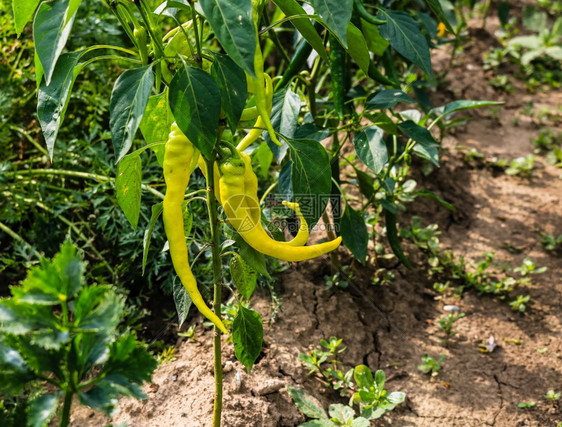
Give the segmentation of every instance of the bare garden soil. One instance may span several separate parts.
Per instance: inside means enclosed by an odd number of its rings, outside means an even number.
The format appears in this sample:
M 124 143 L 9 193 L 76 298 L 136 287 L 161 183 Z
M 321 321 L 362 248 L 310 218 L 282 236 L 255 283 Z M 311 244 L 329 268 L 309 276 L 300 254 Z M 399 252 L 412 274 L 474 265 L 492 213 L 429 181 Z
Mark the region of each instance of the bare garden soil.
M 492 35 L 498 24 L 490 16 L 486 30 L 470 29 L 472 39 L 446 75 L 445 91 L 434 97 L 434 106 L 456 99 L 503 100 L 505 104 L 500 110 L 475 110 L 468 125 L 443 139 L 442 167 L 427 176 L 417 175 L 418 188 L 428 188 L 455 205 L 457 211 L 451 212 L 430 201 L 417 199 L 399 219 L 404 228 L 414 214 L 421 217 L 422 225 L 439 224 L 441 246 L 473 263 L 486 252 L 496 252 L 494 262 L 516 267 L 527 257 L 548 270 L 532 277 L 534 286 L 517 290 L 516 295 L 528 294 L 532 297 L 524 313 L 513 312 L 506 301 L 466 291 L 461 299 L 437 294 L 427 273 L 427 257 L 411 243 L 402 243 L 415 268 L 409 270 L 393 261 L 387 265 L 397 276 L 388 286 L 372 286 L 374 267 L 354 264 L 352 284 L 347 288 L 326 288 L 324 276 L 329 275 L 329 257 L 292 265 L 278 280 L 282 304 L 273 322 L 268 322 L 272 309 L 271 298 L 264 292 L 253 297 L 253 306 L 264 318 L 264 349 L 250 376 L 235 359 L 231 342 L 224 345 L 225 386 L 223 422 L 224 426 L 296 426 L 306 421 L 290 398 L 286 385 L 304 389 L 324 405 L 345 401 L 308 374 L 297 355 L 318 346 L 321 338 L 342 337 L 348 349 L 342 355 L 345 370 L 362 363 L 387 373 L 387 391 L 405 391 L 408 399 L 393 411 L 377 421 L 376 425 L 413 426 L 555 426 L 562 421 L 562 404 L 543 398 L 548 390 L 562 391 L 562 253 L 546 253 L 540 242 L 539 231 L 562 235 L 562 172 L 538 156 L 531 178 L 509 176 L 488 166 L 485 162 L 466 162 L 466 147 L 476 148 L 488 158 L 497 157 L 511 159 L 534 152 L 531 140 L 541 128 L 521 111 L 531 101 L 536 111 L 544 106 L 556 110 L 562 103 L 562 93 L 553 91 L 528 94 L 519 80 L 511 79 L 516 91 L 508 94 L 494 90 L 486 81 L 492 76 L 482 69 L 482 54 L 495 42 Z M 212 356 L 212 331 L 197 326 L 197 340 L 179 342 L 175 359 L 156 370 L 152 384 L 145 387 L 148 397 L 146 401 L 123 400 L 113 423 L 126 422 L 135 427 L 210 426 L 214 392 Z M 448 348 L 441 345 L 436 320 L 446 314 L 442 307 L 447 304 L 458 305 L 466 315 L 454 325 L 459 333 Z M 76 407 L 71 421 L 74 426 L 98 426 L 112 422 L 93 411 Z M 438 377 L 423 374 L 417 368 L 424 353 L 447 356 Z M 446 48 L 433 59 L 437 73 L 448 66 L 449 56 Z M 482 353 L 479 346 L 492 335 L 498 345 L 493 352 Z M 534 408 L 521 409 L 518 403 L 536 401 Z M 559 120 L 553 128 L 561 131 Z

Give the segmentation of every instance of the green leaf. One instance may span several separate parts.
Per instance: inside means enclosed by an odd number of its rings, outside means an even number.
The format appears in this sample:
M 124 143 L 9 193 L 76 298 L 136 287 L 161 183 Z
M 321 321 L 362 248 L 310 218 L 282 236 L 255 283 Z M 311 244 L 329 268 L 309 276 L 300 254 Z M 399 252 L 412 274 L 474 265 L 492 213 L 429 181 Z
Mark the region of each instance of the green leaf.
M 151 90 L 154 83 L 154 77 L 151 64 L 147 66 L 135 69 L 128 70 L 122 73 L 116 81 L 111 95 L 110 104 L 110 129 L 115 153 L 118 162 L 126 155 L 132 145 L 135 134 L 140 124 L 147 105 Z
M 62 390 L 53 394 L 46 394 L 32 400 L 27 409 L 29 417 L 28 419 L 27 426 L 32 427 L 42 427 L 48 424 L 49 422 L 55 414 L 59 401 L 60 396 L 62 395 Z
M 393 108 L 396 104 L 400 102 L 404 102 L 414 104 L 414 100 L 401 90 L 391 89 L 386 89 L 379 92 L 373 97 L 368 100 L 366 104 L 369 108 L 382 109 Z
M 255 289 L 257 282 L 257 273 L 245 262 L 241 256 L 237 254 L 233 254 L 233 256 L 230 260 L 229 265 L 231 277 L 237 289 L 243 297 L 249 300 Z
M 528 3 L 523 10 L 523 24 L 528 30 L 535 31 L 539 32 L 546 28 L 547 22 L 547 14 L 537 9 Z
M 311 0 L 310 2 L 316 12 L 321 18 L 329 30 L 337 36 L 342 45 L 346 48 L 348 47 L 347 38 L 347 28 L 351 18 L 353 0 Z
M 407 59 L 418 66 L 430 76 L 432 73 L 430 55 L 426 39 L 421 32 L 418 23 L 413 19 L 407 13 L 399 11 L 394 11 L 379 7 L 380 18 L 386 20 L 388 23 L 379 26 L 380 33 L 390 44 L 395 50 Z
M 200 151 L 206 158 L 210 157 L 216 143 L 221 104 L 220 92 L 217 84 L 213 78 L 203 70 L 186 65 L 178 71 L 170 83 L 169 92 L 169 99 L 171 110 L 180 129 L 187 137 Z
M 374 386 L 374 382 L 371 370 L 365 365 L 357 365 L 354 370 L 354 378 L 356 383 L 359 388 L 363 388 L 368 390 Z
M 326 61 L 328 61 L 328 56 L 321 37 L 319 35 L 314 27 L 308 18 L 296 18 L 291 20 L 292 24 L 314 49 L 318 53 L 320 57 Z M 288 17 L 299 15 L 306 15 L 306 11 L 294 0 L 272 0 L 283 12 Z
M 187 318 L 192 302 L 191 298 L 181 282 L 178 278 L 174 278 L 173 285 L 173 296 L 175 305 L 178 316 L 178 327 L 181 327 L 184 322 Z
M 169 107 L 168 98 L 168 91 L 166 90 L 157 95 L 150 96 L 146 108 L 139 126 L 142 134 L 147 144 L 159 143 L 160 142 L 163 144 L 152 147 L 157 157 L 159 163 L 162 167 L 165 148 L 164 144 L 167 140 L 171 125 L 174 121 L 173 115 Z
M 389 402 L 395 405 L 401 404 L 405 399 L 407 395 L 403 392 L 391 392 L 386 396 Z
M 109 357 L 104 367 L 104 371 L 106 374 L 106 380 L 114 383 L 119 383 L 122 395 L 125 388 L 135 397 L 140 397 L 134 384 L 142 384 L 143 381 L 150 381 L 153 372 L 157 365 L 157 361 L 147 350 L 144 344 L 138 342 L 133 333 L 121 336 L 110 346 Z
M 447 209 L 453 212 L 457 210 L 456 209 L 453 205 L 442 198 L 430 190 L 423 189 L 419 191 L 415 193 L 415 194 L 426 198 L 434 201 L 440 204 Z
M 368 75 L 368 71 L 371 61 L 368 47 L 364 36 L 358 28 L 350 22 L 347 27 L 347 34 L 348 46 L 347 50 L 349 54 L 365 74 Z
M 247 244 L 237 232 L 233 237 L 239 250 L 240 255 L 245 262 L 254 270 L 258 273 L 262 274 L 267 277 L 270 278 L 265 261 L 265 257 L 262 253 L 257 251 Z
M 439 166 L 439 153 L 438 151 L 439 145 L 428 130 L 421 126 L 410 120 L 408 120 L 398 124 L 398 128 L 409 138 L 417 142 L 413 149 L 414 152 L 421 157 L 433 163 L 434 165 Z
M 379 57 L 382 56 L 389 45 L 388 41 L 381 36 L 379 30 L 377 26 L 361 18 L 361 25 L 362 33 L 368 46 L 369 50 Z
M 295 404 L 300 411 L 306 416 L 310 418 L 319 419 L 326 419 L 328 416 L 317 400 L 312 396 L 307 393 L 303 390 L 294 388 L 289 386 L 287 388 Z
M 380 112 L 374 115 L 368 115 L 369 120 L 371 120 L 372 124 L 380 128 L 384 131 L 391 134 L 396 135 L 398 134 L 398 129 L 394 121 L 384 112 Z
M 19 37 L 26 25 L 31 19 L 35 11 L 41 0 L 12 0 L 12 8 L 14 17 L 15 25 L 16 32 L 18 37 Z
M 231 131 L 234 133 L 239 122 L 243 110 L 245 106 L 247 94 L 247 85 L 246 76 L 243 69 L 238 66 L 232 59 L 225 55 L 215 54 L 213 63 L 211 67 L 211 74 L 218 85 L 221 96 L 221 106 L 225 113 Z
M 299 427 L 336 427 L 336 424 L 327 418 L 323 418 L 321 419 L 317 419 L 308 421 L 300 425 Z
M 346 405 L 340 404 L 331 404 L 329 408 L 329 414 L 333 421 L 337 420 L 339 424 L 344 425 L 348 425 L 355 417 L 355 411 L 350 407 Z
M 383 130 L 375 126 L 371 126 L 355 134 L 353 141 L 357 155 L 363 162 L 363 163 L 377 174 L 383 169 L 388 160 L 388 151 L 383 138 Z
M 439 21 L 443 23 L 451 34 L 455 33 L 444 12 L 439 0 L 425 0 L 425 2 L 429 7 Z
M 503 104 L 503 102 L 493 101 L 482 101 L 462 100 L 458 100 L 447 104 L 444 106 L 435 108 L 431 111 L 439 115 L 444 115 L 453 113 L 458 111 L 477 108 L 483 107 Z
M 369 427 L 371 424 L 369 420 L 363 417 L 358 417 L 351 422 L 351 427 Z
M 256 312 L 240 305 L 237 315 L 233 322 L 233 330 L 232 335 L 236 358 L 246 367 L 249 374 L 254 363 L 260 354 L 263 341 L 263 329 L 261 316 Z
M 375 382 L 377 390 L 380 391 L 384 390 L 384 386 L 386 377 L 384 371 L 380 370 L 377 370 L 375 374 Z
M 34 55 L 34 62 L 35 70 L 36 86 L 38 90 L 43 80 L 44 71 L 37 53 L 37 51 L 35 48 Z
M 322 214 L 327 204 L 331 190 L 331 170 L 329 157 L 325 149 L 319 142 L 312 139 L 286 139 L 290 149 L 290 154 L 292 163 L 291 168 L 291 180 L 295 201 L 299 203 L 303 215 L 311 228 L 314 226 Z
M 385 213 L 385 222 L 387 233 L 387 237 L 390 245 L 393 252 L 397 257 L 408 269 L 413 269 L 409 261 L 405 256 L 401 248 L 400 244 L 400 240 L 398 234 L 396 217 L 395 213 L 391 212 L 385 205 L 384 209 Z M 390 205 L 394 208 L 394 203 Z
M 253 152 L 253 157 L 259 165 L 261 178 L 265 180 L 268 178 L 270 166 L 271 166 L 273 158 L 273 153 L 265 141 Z
M 94 332 L 103 331 L 107 333 L 115 330 L 123 315 L 124 307 L 124 302 L 123 298 L 117 295 L 112 291 L 109 290 L 100 295 L 100 290 L 91 290 L 92 286 L 81 292 L 76 303 L 76 307 L 75 312 L 77 319 L 81 319 L 80 323 L 75 322 L 81 330 Z M 94 305 L 90 304 L 90 299 L 94 291 L 98 297 L 98 303 Z M 104 295 L 102 300 L 100 296 Z
M 135 152 L 129 155 L 125 156 L 119 164 L 118 171 L 115 183 L 117 195 L 117 200 L 127 219 L 136 232 L 140 212 L 141 200 L 142 165 L 139 154 Z
M 163 211 L 163 201 L 152 206 L 151 211 L 151 217 L 148 229 L 145 232 L 143 239 L 143 253 L 142 272 L 143 276 L 145 272 L 145 268 L 153 230 L 159 218 Z
M 78 391 L 78 396 L 81 403 L 97 410 L 103 411 L 106 415 L 111 416 L 118 401 L 116 396 L 117 394 L 113 387 L 107 382 L 102 381 L 86 392 Z
M 50 305 L 60 304 L 63 300 L 72 298 L 81 285 L 83 268 L 75 249 L 69 242 L 65 242 L 62 247 L 60 252 L 55 256 L 51 262 L 43 260 L 40 267 L 35 267 L 30 270 L 26 279 L 22 282 L 21 287 L 12 287 L 12 293 L 17 301 L 29 304 Z
M 57 1 L 44 2 L 40 5 L 35 17 L 33 25 L 33 34 L 36 52 L 42 66 L 46 80 L 46 84 L 50 85 L 57 61 L 63 50 L 71 31 L 73 22 L 75 17 L 76 8 L 71 6 L 71 0 L 55 0 Z
M 297 129 L 301 102 L 299 95 L 288 88 L 274 94 L 271 119 L 274 129 L 286 138 L 294 138 Z M 278 162 L 281 162 L 287 153 L 287 145 L 278 146 L 272 142 L 268 132 L 264 132 L 263 135 L 270 149 Z
M 353 168 L 357 176 L 357 180 L 360 192 L 370 201 L 375 197 L 376 193 L 374 189 L 374 185 L 375 179 L 368 174 L 356 168 Z
M 200 0 L 199 3 L 217 38 L 228 55 L 233 61 L 251 76 L 255 77 L 254 66 L 254 56 L 258 42 L 253 17 L 252 0 Z
M 364 264 L 366 259 L 369 236 L 363 215 L 359 212 L 352 209 L 346 202 L 345 210 L 340 220 L 340 232 L 345 245 L 360 262 Z
M 53 157 L 54 146 L 58 132 L 63 121 L 70 98 L 72 87 L 78 74 L 82 68 L 82 65 L 76 66 L 82 52 L 79 52 L 62 54 L 55 67 L 53 78 L 48 87 L 44 79 L 41 80 L 38 90 L 37 113 L 51 160 Z

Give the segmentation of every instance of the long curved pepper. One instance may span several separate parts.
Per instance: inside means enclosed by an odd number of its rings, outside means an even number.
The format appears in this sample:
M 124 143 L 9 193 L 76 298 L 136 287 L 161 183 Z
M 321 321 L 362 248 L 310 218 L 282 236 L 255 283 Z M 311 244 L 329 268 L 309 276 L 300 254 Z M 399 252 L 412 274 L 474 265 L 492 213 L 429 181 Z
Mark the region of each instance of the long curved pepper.
M 243 152 L 238 154 L 244 163 L 245 170 L 244 172 L 245 202 L 247 207 L 252 208 L 248 211 L 254 215 L 253 219 L 257 228 L 264 232 L 264 239 L 272 239 L 262 226 L 261 219 L 261 209 L 254 209 L 255 205 L 259 207 L 259 200 L 257 196 L 258 186 L 258 182 L 257 177 L 252 168 L 250 156 L 247 153 Z M 283 201 L 282 204 L 291 209 L 296 213 L 300 223 L 299 229 L 297 234 L 292 240 L 285 242 L 275 241 L 281 245 L 298 246 L 304 246 L 309 238 L 309 231 L 308 224 L 303 216 L 298 203 L 294 203 Z
M 168 239 L 171 258 L 175 270 L 192 301 L 199 311 L 217 327 L 223 334 L 228 334 L 227 329 L 219 318 L 206 304 L 197 288 L 197 284 L 189 265 L 188 253 L 185 239 L 182 206 L 184 195 L 190 179 L 190 175 L 197 151 L 186 137 L 174 123 L 165 146 L 165 152 L 163 165 L 165 182 L 167 187 L 163 203 L 163 217 L 165 232 Z
M 336 249 L 341 243 L 341 236 L 331 241 L 315 245 L 295 247 L 273 239 L 265 232 L 259 220 L 261 213 L 256 194 L 249 194 L 245 185 L 245 175 L 246 169 L 245 162 L 240 158 L 233 158 L 219 166 L 220 174 L 220 191 L 225 213 L 231 224 L 248 244 L 258 251 L 266 255 L 287 261 L 301 261 L 317 257 Z

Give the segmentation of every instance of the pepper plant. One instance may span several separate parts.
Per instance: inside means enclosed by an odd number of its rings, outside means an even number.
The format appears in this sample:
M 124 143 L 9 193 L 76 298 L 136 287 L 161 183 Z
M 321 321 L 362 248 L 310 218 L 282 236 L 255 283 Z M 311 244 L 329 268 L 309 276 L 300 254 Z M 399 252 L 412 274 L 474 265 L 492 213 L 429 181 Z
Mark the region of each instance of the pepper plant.
M 102 411 L 109 415 L 113 412 L 118 397 L 122 395 L 146 398 L 139 386 L 150 379 L 157 364 L 156 360 L 136 338 L 132 332 L 118 333 L 118 326 L 124 314 L 124 299 L 108 285 L 85 285 L 83 276 L 85 267 L 72 244 L 66 242 L 56 256 L 51 260 L 42 259 L 40 265 L 31 269 L 22 284 L 11 288 L 12 297 L 0 300 L 0 396 L 15 396 L 32 383 L 45 383 L 26 404 L 26 410 L 16 413 L 16 419 L 4 419 L 0 413 L 2 425 L 25 425 L 40 426 L 47 425 L 57 412 L 60 426 L 69 426 L 71 407 L 75 395 L 82 404 Z M 58 411 L 60 402 L 63 408 Z
M 149 252 L 152 230 L 162 214 L 174 268 L 180 279 L 173 293 L 182 320 L 192 302 L 215 325 L 214 350 L 216 388 L 213 423 L 220 426 L 222 402 L 221 333 L 229 333 L 220 318 L 223 287 L 226 283 L 222 257 L 230 258 L 230 275 L 237 291 L 238 311 L 231 328 L 236 357 L 250 370 L 261 351 L 263 332 L 260 315 L 247 306 L 256 284 L 256 274 L 268 275 L 264 254 L 288 261 L 301 261 L 331 252 L 332 267 L 340 265 L 334 251 L 342 241 L 360 261 L 365 262 L 369 236 L 365 217 L 368 207 L 374 207 L 378 215 L 384 212 L 387 234 L 392 250 L 405 265 L 410 265 L 400 249 L 397 230 L 398 203 L 414 155 L 438 166 L 438 144 L 428 129 L 460 110 L 491 104 L 461 101 L 432 109 L 426 90 L 434 85 L 429 49 L 446 33 L 455 34 L 438 0 L 399 3 L 396 11 L 373 1 L 351 0 L 299 2 L 295 0 L 198 0 L 153 2 L 149 0 L 107 0 L 103 1 L 121 25 L 121 37 L 112 44 L 106 42 L 65 51 L 82 1 L 78 0 L 23 0 L 13 3 L 16 29 L 20 34 L 32 17 L 38 92 L 37 113 L 51 161 L 63 154 L 54 149 L 74 87 L 83 69 L 98 61 L 111 61 L 120 73 L 114 84 L 109 105 L 109 128 L 118 171 L 115 181 L 118 201 L 133 229 L 138 229 L 141 206 L 143 159 L 151 151 L 164 171 L 166 193 L 163 203 L 152 205 L 152 217 L 147 221 L 143 249 Z M 194 200 L 204 200 L 208 209 L 209 242 L 194 258 L 206 252 L 211 259 L 214 288 L 213 311 L 209 308 L 190 269 L 189 253 L 194 249 L 185 241 L 191 230 L 190 205 Z M 274 194 L 272 206 L 283 205 L 298 218 L 299 228 L 293 240 L 284 241 L 262 208 L 266 198 Z M 351 162 L 361 191 L 369 201 L 359 209 L 352 207 L 341 189 L 340 160 Z M 309 232 L 321 219 L 327 227 L 331 221 L 325 209 L 329 202 L 337 227 L 328 229 L 328 242 L 305 247 Z M 204 174 L 207 184 L 184 198 L 191 174 Z M 398 103 L 417 103 L 421 111 L 408 112 L 395 109 Z M 345 158 L 340 154 L 346 143 L 353 143 L 356 158 Z M 329 137 L 332 142 L 327 151 L 320 141 Z M 418 192 L 422 195 L 439 200 L 434 194 Z M 259 164 L 260 181 L 253 170 Z M 276 182 L 268 183 L 271 174 L 277 177 Z M 268 188 L 258 197 L 260 185 Z

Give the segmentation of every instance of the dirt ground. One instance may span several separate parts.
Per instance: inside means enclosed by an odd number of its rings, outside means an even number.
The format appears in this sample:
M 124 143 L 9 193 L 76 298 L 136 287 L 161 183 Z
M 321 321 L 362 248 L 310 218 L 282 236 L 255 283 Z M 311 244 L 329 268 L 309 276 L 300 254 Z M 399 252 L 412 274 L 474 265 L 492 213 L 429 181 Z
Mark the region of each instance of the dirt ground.
M 323 276 L 329 273 L 329 258 L 294 265 L 279 277 L 282 305 L 274 323 L 265 322 L 263 354 L 249 376 L 236 360 L 230 342 L 224 345 L 225 386 L 223 424 L 227 426 L 296 426 L 306 421 L 290 399 L 286 386 L 303 388 L 325 405 L 342 401 L 334 391 L 326 391 L 298 360 L 298 354 L 318 346 L 320 338 L 341 337 L 348 348 L 342 356 L 345 368 L 366 363 L 372 370 L 383 369 L 388 377 L 387 390 L 405 392 L 408 400 L 378 421 L 377 425 L 410 426 L 555 426 L 562 421 L 562 405 L 543 398 L 548 390 L 562 391 L 562 254 L 549 254 L 543 249 L 537 230 L 562 235 L 562 170 L 549 165 L 538 155 L 531 178 L 510 177 L 483 164 L 464 161 L 465 147 L 476 148 L 488 158 L 501 157 L 511 159 L 534 152 L 531 140 L 541 129 L 532 118 L 523 114 L 523 108 L 532 101 L 537 109 L 547 106 L 555 110 L 562 104 L 562 92 L 528 94 L 514 78 L 515 94 L 505 95 L 485 83 L 490 74 L 482 69 L 482 53 L 491 47 L 497 20 L 489 17 L 487 30 L 470 30 L 474 38 L 447 74 L 446 91 L 434 98 L 436 104 L 454 99 L 503 100 L 507 102 L 500 110 L 475 110 L 469 125 L 444 138 L 442 166 L 427 177 L 417 177 L 419 188 L 429 188 L 457 206 L 454 214 L 430 201 L 416 200 L 401 219 L 404 227 L 413 214 L 422 217 L 422 225 L 439 224 L 441 246 L 470 261 L 481 259 L 484 252 L 496 252 L 496 262 L 509 262 L 511 267 L 519 266 L 526 256 L 548 271 L 532 277 L 535 285 L 518 293 L 532 296 L 524 315 L 512 311 L 506 302 L 467 291 L 460 300 L 450 295 L 440 299 L 426 273 L 426 258 L 415 246 L 405 243 L 406 254 L 414 261 L 413 271 L 400 266 L 395 269 L 396 278 L 390 285 L 372 286 L 373 267 L 359 268 L 349 289 L 326 288 Z M 210 426 L 214 389 L 212 370 L 212 333 L 198 326 L 198 341 L 185 341 L 180 344 L 174 361 L 162 365 L 155 373 L 153 384 L 146 387 L 147 401 L 123 400 L 113 423 L 128 422 L 132 427 Z M 466 315 L 454 325 L 459 334 L 449 347 L 440 346 L 436 320 L 446 314 L 444 304 L 457 304 Z M 417 370 L 423 354 L 447 356 L 440 374 L 433 378 Z M 91 410 L 77 408 L 72 418 L 73 426 L 95 426 L 110 422 Z M 272 310 L 269 296 L 257 294 L 252 305 L 267 320 Z M 498 344 L 492 353 L 482 353 L 478 346 L 492 335 Z M 436 71 L 444 68 L 449 58 L 444 51 L 434 59 Z M 527 410 L 517 407 L 520 402 L 536 401 L 536 406 Z M 514 255 L 501 247 L 519 248 L 522 252 Z M 520 117 L 516 126 L 513 120 L 514 115 Z M 505 340 L 520 340 L 519 345 Z

